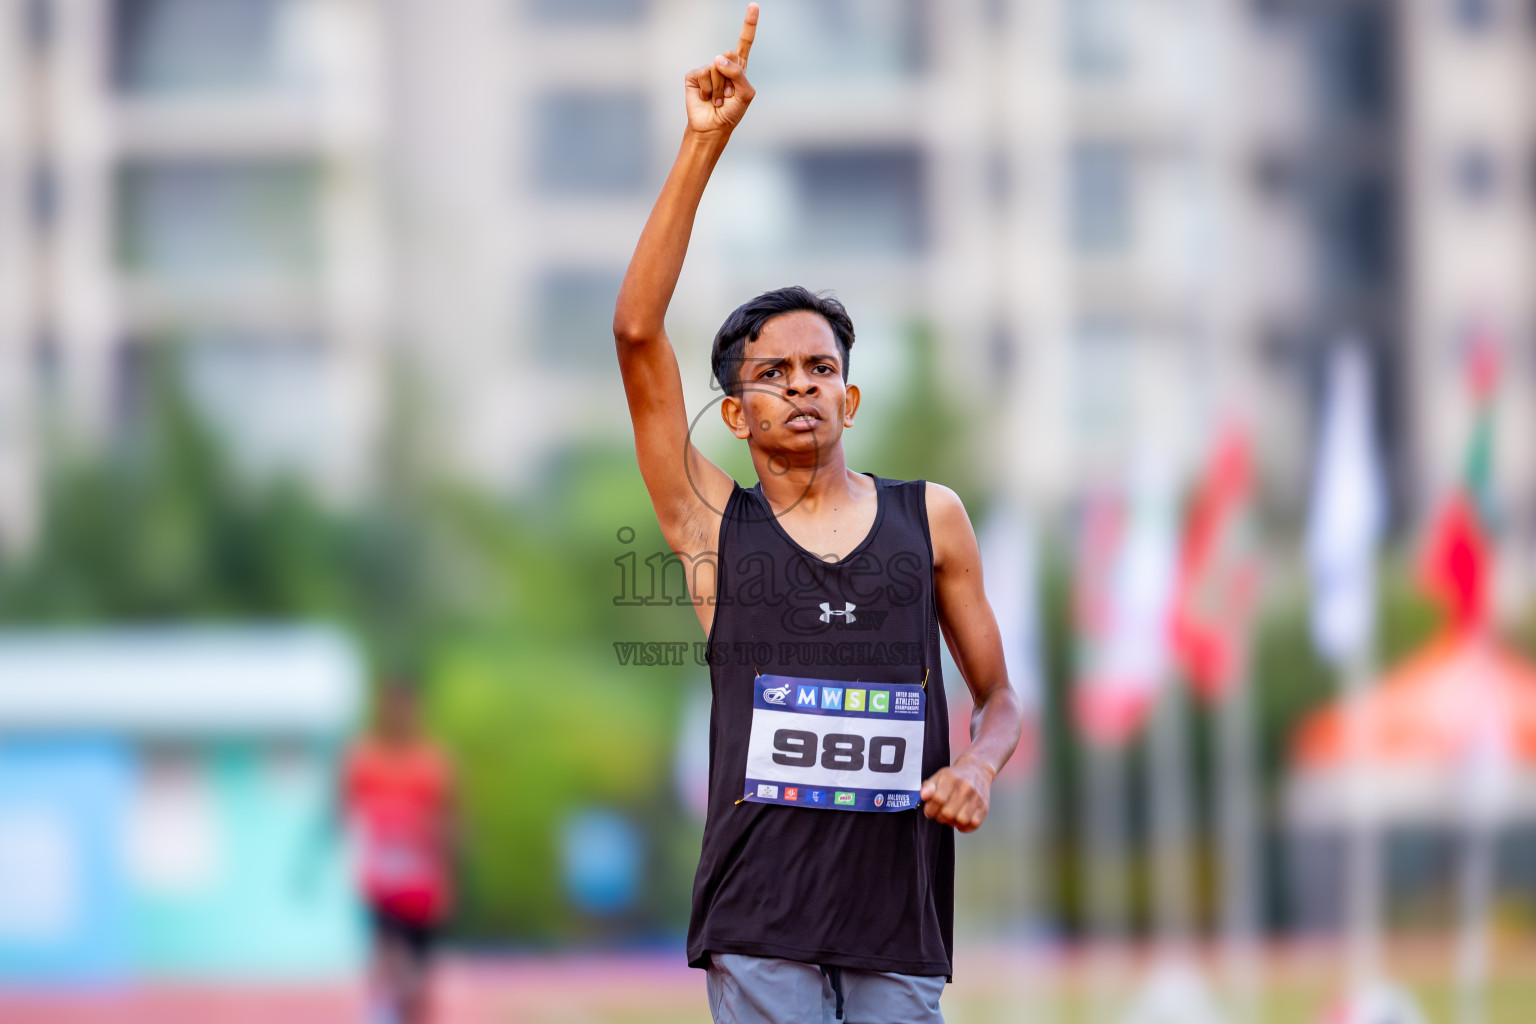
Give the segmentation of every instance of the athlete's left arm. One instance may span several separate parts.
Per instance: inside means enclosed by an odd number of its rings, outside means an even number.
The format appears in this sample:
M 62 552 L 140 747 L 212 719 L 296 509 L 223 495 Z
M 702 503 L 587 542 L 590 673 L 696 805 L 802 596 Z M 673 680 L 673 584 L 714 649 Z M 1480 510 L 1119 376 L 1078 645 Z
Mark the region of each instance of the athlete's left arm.
M 975 708 L 971 724 L 972 744 L 951 763 L 924 782 L 921 793 L 925 815 L 967 833 L 980 826 L 989 812 L 991 781 L 1016 749 L 1023 728 L 1023 705 L 1008 679 L 999 629 L 984 591 L 980 553 L 970 519 L 958 495 L 949 488 L 929 482 L 926 499 L 934 562 L 934 580 L 939 622 L 950 651 L 970 691 Z

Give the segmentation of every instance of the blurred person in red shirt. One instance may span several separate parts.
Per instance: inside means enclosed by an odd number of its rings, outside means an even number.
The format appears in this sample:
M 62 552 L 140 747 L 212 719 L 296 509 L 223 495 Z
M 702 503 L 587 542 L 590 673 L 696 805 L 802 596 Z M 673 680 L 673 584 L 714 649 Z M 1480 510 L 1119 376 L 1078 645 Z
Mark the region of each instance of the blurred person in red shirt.
M 453 841 L 453 774 L 449 760 L 421 729 L 418 689 L 409 681 L 396 679 L 386 684 L 377 697 L 372 728 L 355 742 L 344 765 L 343 792 L 347 818 L 357 843 L 359 881 L 369 912 L 373 932 L 372 1001 L 383 1020 L 405 1024 L 423 1024 L 428 1018 L 429 967 L 441 926 L 450 908 L 452 896 L 450 869 Z

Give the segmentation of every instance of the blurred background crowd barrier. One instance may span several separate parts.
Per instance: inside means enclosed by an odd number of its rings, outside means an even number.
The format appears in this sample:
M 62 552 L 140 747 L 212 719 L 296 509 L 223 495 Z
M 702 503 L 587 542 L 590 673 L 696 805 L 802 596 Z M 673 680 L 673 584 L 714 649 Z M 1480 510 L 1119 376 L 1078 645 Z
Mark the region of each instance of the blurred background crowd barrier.
M 1536 814 L 1536 237 L 1536 7 L 1524 0 L 764 0 L 751 74 L 760 94 L 707 194 L 670 320 L 701 448 L 745 482 L 751 465 L 709 409 L 708 341 L 740 300 L 790 282 L 838 292 L 857 324 L 861 418 L 846 440 L 851 466 L 955 486 L 976 521 L 1014 680 L 1033 710 L 1025 745 L 998 784 L 993 820 L 962 843 L 954 1020 L 1341 1020 L 1524 1022 L 1535 995 Z M 332 805 L 338 751 L 360 721 L 370 679 L 419 678 L 432 731 L 456 759 L 465 831 L 444 999 L 453 1020 L 703 1020 L 703 982 L 679 963 L 703 805 L 709 695 L 697 630 L 636 470 L 608 332 L 618 280 L 683 129 L 680 77 L 736 37 L 737 0 L 5 0 L 0 16 L 0 1007 L 26 1019 L 167 1019 L 182 992 L 230 993 L 258 1019 L 353 1019 L 365 938 Z

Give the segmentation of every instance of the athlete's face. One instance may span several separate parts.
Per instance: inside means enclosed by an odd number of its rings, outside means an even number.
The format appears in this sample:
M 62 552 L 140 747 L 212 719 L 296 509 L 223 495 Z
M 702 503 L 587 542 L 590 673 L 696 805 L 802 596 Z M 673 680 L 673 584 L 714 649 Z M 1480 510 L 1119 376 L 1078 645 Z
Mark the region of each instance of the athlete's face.
M 722 401 L 722 415 L 734 434 L 763 450 L 803 455 L 828 451 L 840 441 L 842 430 L 852 426 L 859 399 L 858 387 L 843 382 L 841 353 L 830 325 L 819 314 L 798 310 L 768 320 L 756 341 L 747 343 L 739 373 L 741 395 Z
M 416 695 L 403 687 L 388 687 L 379 695 L 378 712 L 378 731 L 386 740 L 401 741 L 412 738 L 417 732 L 419 717 Z

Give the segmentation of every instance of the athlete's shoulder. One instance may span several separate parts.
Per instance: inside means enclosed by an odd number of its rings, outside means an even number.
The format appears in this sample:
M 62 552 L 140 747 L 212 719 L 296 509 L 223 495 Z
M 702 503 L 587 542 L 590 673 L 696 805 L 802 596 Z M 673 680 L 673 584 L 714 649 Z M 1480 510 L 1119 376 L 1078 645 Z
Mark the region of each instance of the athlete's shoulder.
M 930 522 L 936 525 L 942 520 L 949 520 L 957 517 L 969 521 L 962 499 L 953 489 L 933 481 L 919 481 L 925 488 L 925 498 Z
M 930 537 L 936 566 L 942 566 L 952 555 L 957 556 L 975 546 L 974 530 L 962 500 L 954 490 L 944 485 L 927 481 L 925 498 Z

